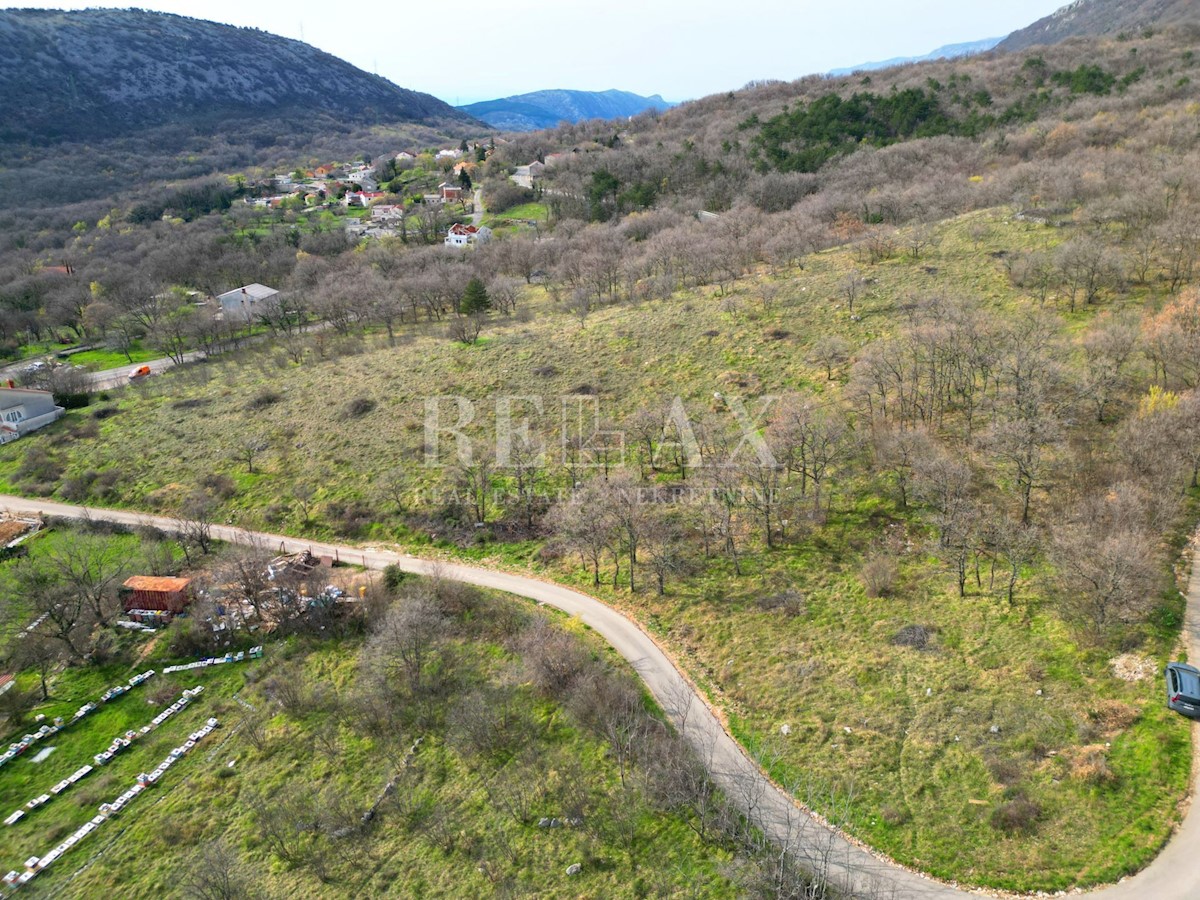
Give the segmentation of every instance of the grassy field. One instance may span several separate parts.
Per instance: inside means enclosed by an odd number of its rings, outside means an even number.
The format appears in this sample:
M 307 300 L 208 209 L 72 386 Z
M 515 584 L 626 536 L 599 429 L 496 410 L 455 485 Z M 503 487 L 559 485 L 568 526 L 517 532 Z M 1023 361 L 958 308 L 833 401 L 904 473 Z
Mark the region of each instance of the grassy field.
M 29 625 L 36 616 L 31 600 L 20 592 L 14 577 L 14 570 L 18 564 L 44 567 L 50 558 L 70 548 L 82 532 L 73 528 L 47 527 L 23 544 L 25 555 L 20 563 L 16 558 L 0 562 L 0 659 L 10 650 L 13 636 Z M 156 541 L 133 534 L 106 534 L 101 538 L 110 545 L 114 554 L 122 558 L 130 570 L 163 574 L 174 571 L 182 563 L 183 555 L 178 545 L 169 541 Z
M 531 220 L 546 224 L 549 219 L 549 212 L 546 204 L 537 202 L 531 202 L 511 207 L 499 213 L 488 212 L 484 218 L 484 224 L 494 227 L 510 224 L 515 220 Z
M 1128 683 L 1114 676 L 1110 661 L 1117 651 L 1085 643 L 1055 613 L 1047 571 L 1027 570 L 1020 602 L 1012 607 L 984 580 L 961 598 L 945 566 L 925 551 L 926 524 L 897 505 L 890 485 L 864 478 L 839 488 L 828 517 L 771 552 L 747 542 L 740 578 L 721 560 L 670 588 L 665 597 L 602 587 L 597 593 L 645 623 L 726 712 L 738 737 L 825 813 L 844 808 L 846 830 L 905 863 L 964 882 L 1023 890 L 1050 889 L 1115 879 L 1144 865 L 1165 840 L 1186 792 L 1191 757 L 1188 724 L 1162 710 L 1158 677 Z M 678 393 L 696 418 L 712 411 L 716 391 L 747 397 L 801 388 L 828 391 L 846 376 L 838 367 L 832 383 L 810 352 L 822 335 L 839 334 L 853 351 L 900 328 L 908 299 L 934 294 L 975 297 L 985 308 L 1009 313 L 1027 301 L 1012 289 L 998 254 L 1054 246 L 1062 231 L 1018 222 L 995 210 L 945 224 L 938 245 L 916 261 L 902 255 L 868 267 L 843 248 L 808 257 L 802 270 L 757 273 L 722 291 L 704 288 L 663 301 L 600 308 L 584 321 L 554 312 L 538 287 L 528 291 L 521 320 L 497 320 L 474 347 L 450 344 L 438 329 L 417 328 L 392 349 L 377 338 L 347 343 L 340 359 L 312 355 L 298 366 L 282 354 L 250 353 L 171 373 L 96 409 L 76 411 L 36 438 L 0 448 L 0 488 L 17 492 L 89 472 L 115 471 L 122 504 L 166 510 L 182 491 L 215 470 L 237 486 L 220 513 L 238 523 L 324 536 L 355 530 L 365 542 L 389 542 L 533 571 L 591 589 L 590 577 L 534 539 L 512 539 L 490 528 L 468 549 L 444 541 L 436 520 L 419 517 L 441 503 L 446 471 L 424 465 L 425 397 L 462 396 L 477 401 L 475 422 L 466 430 L 482 449 L 492 445 L 495 395 L 545 396 L 545 414 L 533 427 L 557 437 L 560 395 L 593 394 L 612 421 Z M 867 598 L 858 575 L 865 553 L 887 534 L 901 546 L 899 587 L 890 598 Z M 1160 666 L 1175 650 L 1180 600 L 1173 596 L 1136 651 Z M 787 588 L 804 595 L 804 612 L 794 617 L 760 606 L 761 596 Z M 840 283 L 855 268 L 872 277 L 852 316 L 841 298 Z M 1025 828 L 999 829 L 995 819 L 1026 802 L 1041 811 Z M 1063 333 L 1072 336 L 1094 318 L 1095 308 L 1063 315 Z M 249 436 L 266 445 L 250 470 L 235 449 Z M 902 645 L 896 637 L 915 625 L 931 636 L 924 650 Z M 33 478 L 29 459 L 36 452 L 55 478 Z M 1105 304 L 1138 308 L 1149 298 L 1136 292 Z M 296 503 L 297 487 L 312 491 L 312 503 Z
M 73 354 L 64 362 L 69 365 L 78 365 L 97 370 L 119 367 L 129 364 L 131 360 L 122 352 L 102 348 Z M 55 353 L 76 345 L 47 343 L 25 345 L 19 350 L 20 358 L 47 358 L 56 359 Z M 161 357 L 162 352 L 143 346 L 139 342 L 135 342 L 129 351 L 134 363 L 147 361 Z
M 54 738 L 55 753 L 39 764 L 24 757 L 0 771 L 0 807 L 6 814 L 77 768 L 118 734 L 147 722 L 185 688 L 203 684 L 206 690 L 192 705 L 64 794 L 4 831 L 4 871 L 44 852 L 93 815 L 99 803 L 115 798 L 211 715 L 223 726 L 167 772 L 164 778 L 35 881 L 33 896 L 90 897 L 115 890 L 126 896 L 179 896 L 197 868 L 200 848 L 217 843 L 234 853 L 233 871 L 252 895 L 439 897 L 502 892 L 611 897 L 680 896 L 733 897 L 734 887 L 721 872 L 729 852 L 702 842 L 681 818 L 655 810 L 638 790 L 624 788 L 609 749 L 560 705 L 532 691 L 510 642 L 528 616 L 527 607 L 510 599 L 456 596 L 462 610 L 447 641 L 430 653 L 431 671 L 441 685 L 434 694 L 391 701 L 365 675 L 362 637 L 268 641 L 265 659 L 155 677 Z M 69 669 L 53 682 L 54 700 L 38 708 L 48 716 L 67 714 L 111 685 L 165 661 L 166 638 L 136 667 Z M 481 691 L 507 711 L 486 751 L 462 732 L 460 708 Z M 367 829 L 354 827 L 393 776 L 398 787 Z M 582 816 L 575 827 L 539 828 L 540 816 Z M 387 729 L 367 724 L 372 710 L 395 701 Z M 597 661 L 610 659 L 602 645 L 573 628 Z M 301 826 L 303 816 L 321 822 L 321 837 Z M 353 836 L 331 838 L 333 821 Z M 584 870 L 572 878 L 565 871 L 577 862 Z

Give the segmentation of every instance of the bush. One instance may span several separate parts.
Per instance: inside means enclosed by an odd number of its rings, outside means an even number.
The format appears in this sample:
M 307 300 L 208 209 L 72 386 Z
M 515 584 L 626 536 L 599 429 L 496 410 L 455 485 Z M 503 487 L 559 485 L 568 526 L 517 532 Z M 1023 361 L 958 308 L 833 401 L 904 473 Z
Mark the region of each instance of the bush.
M 248 404 L 248 409 L 253 410 L 260 410 L 266 408 L 279 402 L 283 399 L 280 393 L 270 390 L 264 390 L 255 396 Z
M 904 626 L 893 637 L 891 641 L 893 645 L 921 650 L 927 649 L 930 641 L 936 629 L 931 626 L 913 624 Z
M 237 492 L 237 485 L 229 476 L 217 473 L 211 473 L 204 476 L 200 482 L 201 487 L 208 493 L 218 500 L 225 501 L 231 499 Z
M 363 397 L 359 397 L 348 402 L 345 407 L 345 413 L 348 418 L 356 418 L 364 416 L 374 410 L 376 406 L 376 402 L 371 399 Z
M 900 808 L 889 804 L 884 806 L 881 810 L 880 816 L 886 824 L 894 827 L 902 825 L 909 821 L 911 817 L 906 809 Z
M 390 564 L 383 569 L 383 582 L 388 591 L 394 594 L 398 593 L 402 583 L 411 576 L 396 564 Z
M 87 407 L 91 401 L 91 396 L 87 393 L 81 393 L 74 392 L 70 393 L 58 393 L 54 394 L 54 400 L 56 404 L 64 409 L 75 409 Z
M 806 598 L 804 593 L 793 588 L 789 588 L 778 592 L 760 597 L 758 601 L 758 607 L 764 611 L 771 611 L 778 610 L 790 617 L 802 615 L 807 611 Z
M 374 510 L 362 500 L 348 500 L 346 501 L 331 501 L 324 506 L 324 514 L 337 532 L 348 537 L 358 536 L 377 520 L 377 516 Z
M 1072 762 L 1071 774 L 1073 778 L 1092 785 L 1100 786 L 1115 783 L 1116 775 L 1109 765 L 1104 745 L 1090 745 L 1080 749 L 1077 756 Z
M 1019 792 L 1010 799 L 1000 804 L 994 809 L 991 819 L 992 827 L 1010 834 L 1027 834 L 1033 830 L 1042 814 L 1042 807 Z
M 888 554 L 882 553 L 875 553 L 868 557 L 859 573 L 867 596 L 874 598 L 888 596 L 892 593 L 898 574 L 898 566 L 896 560 Z

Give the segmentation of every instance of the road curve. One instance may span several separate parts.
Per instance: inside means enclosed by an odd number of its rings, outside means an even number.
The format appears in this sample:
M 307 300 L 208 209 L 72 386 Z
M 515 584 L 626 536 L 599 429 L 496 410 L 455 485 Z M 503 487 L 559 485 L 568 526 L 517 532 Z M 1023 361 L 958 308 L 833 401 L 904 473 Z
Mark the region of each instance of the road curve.
M 871 853 L 801 809 L 790 795 L 770 781 L 728 733 L 712 710 L 656 643 L 638 625 L 601 601 L 575 590 L 526 576 L 456 563 L 428 560 L 384 550 L 318 542 L 215 525 L 212 530 L 214 537 L 236 543 L 261 545 L 273 552 L 298 552 L 305 549 L 377 570 L 393 563 L 408 572 L 441 577 L 517 595 L 574 615 L 600 635 L 635 668 L 661 707 L 705 762 L 716 785 L 779 845 L 787 847 L 842 889 L 855 896 L 901 898 L 966 898 L 978 895 L 931 879 Z M 1119 883 L 1081 895 L 1111 900 L 1192 900 L 1200 895 L 1200 814 L 1189 814 L 1164 850 L 1144 871 Z M 177 525 L 171 518 L 134 512 L 93 508 L 0 495 L 0 509 L 70 518 L 84 518 L 173 530 Z M 1200 658 L 1200 558 L 1192 568 L 1184 633 L 1191 658 Z M 1200 557 L 1200 532 L 1196 549 Z

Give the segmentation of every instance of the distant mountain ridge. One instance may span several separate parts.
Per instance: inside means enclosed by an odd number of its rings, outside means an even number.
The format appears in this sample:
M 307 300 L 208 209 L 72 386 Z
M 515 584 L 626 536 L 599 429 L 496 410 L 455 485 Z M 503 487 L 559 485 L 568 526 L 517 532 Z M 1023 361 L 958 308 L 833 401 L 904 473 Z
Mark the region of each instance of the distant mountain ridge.
M 93 9 L 72 12 L 11 8 L 0 13 L 0 139 L 92 138 L 123 134 L 138 128 L 184 123 L 227 122 L 231 119 L 306 113 L 352 118 L 359 123 L 451 121 L 468 124 L 469 118 L 437 98 L 401 88 L 307 44 L 261 31 L 162 13 L 137 10 Z
M 1022 50 L 1032 46 L 1057 43 L 1071 37 L 1084 36 L 1114 36 L 1122 32 L 1134 32 L 1149 27 L 1162 27 L 1190 22 L 1200 23 L 1200 0 L 1076 0 L 1027 27 L 1014 32 L 997 45 L 1003 51 Z
M 647 97 L 616 89 L 599 92 L 557 89 L 539 91 L 461 106 L 459 110 L 497 129 L 507 131 L 530 131 L 554 127 L 563 121 L 574 122 L 592 119 L 614 119 L 630 117 L 649 109 L 665 110 L 675 106 L 657 94 Z
M 870 71 L 887 68 L 894 66 L 940 59 L 952 59 L 986 52 L 997 46 L 1004 38 L 996 37 L 967 42 L 945 45 L 921 56 L 891 58 L 886 60 L 862 63 L 854 66 L 829 70 L 828 74 L 832 76 L 849 75 L 859 71 Z

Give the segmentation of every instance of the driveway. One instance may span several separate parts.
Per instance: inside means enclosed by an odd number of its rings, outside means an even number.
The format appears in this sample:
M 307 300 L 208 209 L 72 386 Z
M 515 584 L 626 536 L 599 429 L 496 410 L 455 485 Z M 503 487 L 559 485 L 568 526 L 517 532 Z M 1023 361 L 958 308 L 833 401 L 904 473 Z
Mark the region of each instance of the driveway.
M 442 577 L 518 595 L 576 616 L 611 644 L 635 669 L 662 708 L 705 762 L 716 785 L 779 845 L 791 848 L 814 869 L 824 871 L 834 883 L 855 896 L 899 898 L 964 898 L 978 895 L 930 879 L 878 857 L 803 811 L 789 794 L 770 781 L 730 735 L 690 681 L 675 666 L 657 643 L 634 622 L 596 599 L 575 590 L 530 577 L 456 563 L 436 562 L 383 550 L 317 542 L 214 525 L 213 535 L 225 541 L 262 544 L 274 551 L 291 553 L 305 550 L 375 569 L 394 563 L 409 572 Z M 1112 900 L 1190 900 L 1200 896 L 1200 815 L 1191 813 L 1165 849 L 1147 869 L 1117 885 L 1082 895 Z M 171 531 L 175 525 L 169 518 L 125 511 L 95 509 L 0 495 L 0 509 L 76 518 L 85 517 L 134 525 L 144 523 Z M 1200 562 L 1193 567 L 1189 588 L 1185 633 L 1193 659 L 1200 654 Z

